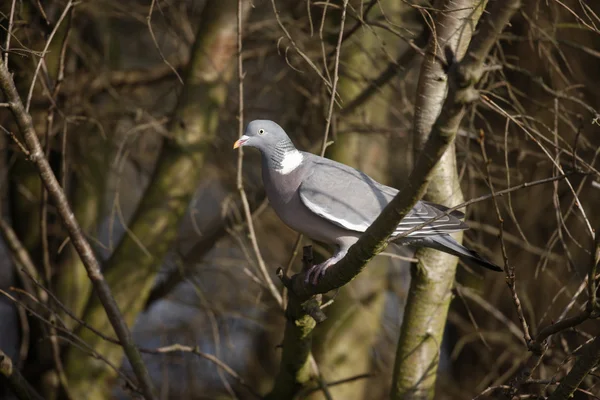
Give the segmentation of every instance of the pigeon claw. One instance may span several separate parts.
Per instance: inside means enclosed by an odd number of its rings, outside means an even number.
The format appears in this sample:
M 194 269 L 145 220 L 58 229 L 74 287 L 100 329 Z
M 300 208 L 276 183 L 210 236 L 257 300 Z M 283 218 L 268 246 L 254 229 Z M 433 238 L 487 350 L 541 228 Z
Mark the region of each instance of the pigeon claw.
M 305 278 L 305 283 L 310 283 L 316 286 L 320 278 L 324 275 L 326 271 L 332 264 L 328 260 L 324 262 L 316 265 L 311 266 L 306 273 Z
M 347 254 L 347 250 L 343 249 L 337 251 L 334 256 L 330 258 L 319 264 L 311 266 L 306 273 L 304 282 L 305 281 L 306 284 L 310 283 L 316 286 L 321 277 L 323 277 L 326 272 L 328 268 L 334 265 L 338 262 Z

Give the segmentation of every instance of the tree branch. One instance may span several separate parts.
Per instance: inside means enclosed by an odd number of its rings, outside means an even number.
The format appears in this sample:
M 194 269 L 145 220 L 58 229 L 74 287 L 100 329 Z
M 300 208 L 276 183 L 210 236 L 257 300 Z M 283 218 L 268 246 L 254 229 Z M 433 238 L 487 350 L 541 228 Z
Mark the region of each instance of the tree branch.
M 36 391 L 21 374 L 19 370 L 14 365 L 11 359 L 0 349 L 0 372 L 5 378 L 8 383 L 8 385 L 17 397 L 22 400 L 43 400 L 43 397 L 39 394 Z
M 253 397 L 257 398 L 261 398 L 254 390 L 250 384 L 243 379 L 239 374 L 228 365 L 214 355 L 200 351 L 198 346 L 190 346 L 177 343 L 153 349 L 143 348 L 139 349 L 146 354 L 161 354 L 184 353 L 192 354 L 204 359 L 212 363 L 218 368 L 224 371 L 241 385 L 246 388 Z
M 9 224 L 5 220 L 0 218 L 0 234 L 10 250 L 15 261 L 18 267 L 27 272 L 25 273 L 37 281 L 40 281 L 38 272 L 27 250 L 23 245 L 15 232 Z M 29 279 L 23 279 L 23 285 L 28 293 L 33 294 L 37 294 L 39 300 L 45 303 L 47 299 L 47 294 L 38 288 L 34 289 Z
M 30 153 L 29 159 L 34 163 L 50 197 L 54 201 L 59 215 L 75 248 L 80 256 L 106 315 L 119 339 L 137 377 L 143 393 L 146 398 L 151 399 L 155 398 L 153 386 L 147 370 L 139 352 L 133 343 L 133 339 L 121 312 L 100 269 L 100 265 L 74 216 L 65 194 L 61 188 L 45 156 L 32 122 L 31 116 L 27 113 L 4 61 L 0 60 L 0 86 L 4 94 Z
M 300 301 L 293 291 L 289 290 L 289 296 L 285 314 L 286 320 L 282 350 L 281 364 L 272 390 L 264 399 L 269 400 L 286 399 L 290 398 L 309 382 L 311 377 L 310 370 L 310 363 L 313 331 L 316 325 L 316 320 L 321 320 L 323 315 L 320 309 L 321 302 L 319 296 Z M 302 262 L 305 269 L 311 266 L 313 262 L 312 246 L 306 246 L 303 250 Z M 279 269 L 278 274 L 284 285 L 289 289 L 291 282 L 287 276 L 283 275 L 283 271 Z
M 162 299 L 168 295 L 187 277 L 192 274 L 192 268 L 186 268 L 187 265 L 194 266 L 198 264 L 215 245 L 226 233 L 225 220 L 218 220 L 217 226 L 213 227 L 200 238 L 199 242 L 195 244 L 191 250 L 181 258 L 181 263 L 184 268 L 174 268 L 166 277 L 153 287 L 149 294 L 145 305 L 145 309 L 149 308 L 155 301 Z
M 596 336 L 595 339 L 580 349 L 577 359 L 573 367 L 560 383 L 556 390 L 551 394 L 548 400 L 565 400 L 570 399 L 583 380 L 589 373 L 600 361 L 600 336 Z
M 592 245 L 589 271 L 587 276 L 588 300 L 586 308 L 574 316 L 568 318 L 564 318 L 540 330 L 536 336 L 527 344 L 529 349 L 536 357 L 540 357 L 547 346 L 546 340 L 552 335 L 579 325 L 588 320 L 600 317 L 600 305 L 597 301 L 596 290 L 596 272 L 600 262 L 600 227 L 598 227 Z
M 75 76 L 73 80 L 67 80 L 64 90 L 66 95 L 71 95 L 81 93 L 81 89 L 85 87 L 85 96 L 91 96 L 100 93 L 108 88 L 116 88 L 126 86 L 139 86 L 157 83 L 170 78 L 173 76 L 173 68 L 180 71 L 187 62 L 183 60 L 175 60 L 170 63 L 172 65 L 160 64 L 149 68 L 145 68 L 126 70 L 115 70 L 106 72 L 94 73 L 86 73 Z

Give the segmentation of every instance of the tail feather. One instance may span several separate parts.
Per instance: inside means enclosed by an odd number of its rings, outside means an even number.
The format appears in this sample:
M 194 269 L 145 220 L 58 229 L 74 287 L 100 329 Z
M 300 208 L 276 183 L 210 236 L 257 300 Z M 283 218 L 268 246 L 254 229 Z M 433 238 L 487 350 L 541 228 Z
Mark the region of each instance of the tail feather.
M 446 212 L 451 208 L 446 206 L 439 204 L 434 203 L 423 200 L 421 200 L 422 202 L 439 210 L 443 212 Z M 465 214 L 462 212 L 458 210 L 454 210 L 448 214 L 458 219 L 462 220 L 465 218 Z
M 470 261 L 475 264 L 479 265 L 491 270 L 501 272 L 502 268 L 490 262 L 474 250 L 464 247 L 449 235 L 437 235 L 439 236 L 430 237 L 423 245 L 458 257 L 466 261 Z

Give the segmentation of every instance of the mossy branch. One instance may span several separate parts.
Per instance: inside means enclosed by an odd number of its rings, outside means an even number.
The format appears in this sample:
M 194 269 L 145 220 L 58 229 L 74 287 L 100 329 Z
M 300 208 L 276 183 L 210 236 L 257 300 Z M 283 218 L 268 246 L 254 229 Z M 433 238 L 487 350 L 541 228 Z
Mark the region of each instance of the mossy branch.
M 289 399 L 309 382 L 311 376 L 310 363 L 313 331 L 317 321 L 323 320 L 324 316 L 320 308 L 321 303 L 319 295 L 301 302 L 291 289 L 285 313 L 286 323 L 282 348 L 282 354 L 280 368 L 272 390 L 265 396 L 265 400 Z M 303 250 L 302 260 L 304 268 L 308 268 L 313 262 L 312 246 L 306 246 Z M 281 268 L 276 272 L 283 283 L 289 290 L 291 282 Z

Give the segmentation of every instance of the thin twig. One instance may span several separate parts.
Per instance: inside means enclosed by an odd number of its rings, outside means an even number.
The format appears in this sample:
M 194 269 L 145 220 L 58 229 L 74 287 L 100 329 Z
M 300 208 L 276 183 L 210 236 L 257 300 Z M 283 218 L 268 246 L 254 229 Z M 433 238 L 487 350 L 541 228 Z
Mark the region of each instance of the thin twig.
M 181 353 L 190 353 L 207 360 L 214 364 L 221 370 L 225 372 L 237 381 L 241 385 L 245 387 L 253 396 L 259 399 L 262 398 L 239 374 L 228 365 L 215 356 L 200 351 L 197 346 L 189 346 L 178 344 L 173 344 L 154 349 L 144 348 L 140 348 L 141 352 L 149 354 L 158 354 Z
M 69 330 L 64 327 L 60 318 L 55 315 L 56 321 L 51 321 L 46 318 L 32 308 L 20 302 L 14 297 L 7 292 L 0 289 L 0 293 L 16 304 L 20 304 L 32 315 L 42 322 L 49 326 L 55 326 L 57 330 L 66 335 L 68 337 L 57 336 L 58 339 L 68 341 L 91 356 L 104 362 L 118 375 L 122 378 L 126 385 L 139 392 L 134 384 L 129 378 L 119 367 L 112 363 L 92 348 L 84 341 Z M 48 293 L 53 299 L 58 304 L 66 311 L 69 316 L 83 325 L 87 324 L 73 315 L 68 308 L 61 304 L 55 296 L 38 282 L 34 281 L 36 285 Z M 94 330 L 91 326 L 86 326 L 104 340 L 117 345 L 121 345 L 119 341 L 115 339 L 107 337 L 100 332 Z M 28 293 L 16 289 L 16 291 L 24 294 L 32 298 Z M 52 312 L 48 307 L 45 311 Z M 47 307 L 43 303 L 38 304 Z M 57 320 L 61 324 L 55 324 Z
M 38 74 L 40 69 L 42 65 L 45 61 L 45 57 L 48 51 L 50 45 L 62 22 L 67 15 L 70 11 L 73 6 L 77 4 L 73 0 L 69 0 L 65 8 L 59 18 L 55 26 L 51 32 L 47 40 L 44 48 L 40 55 L 40 57 L 35 69 L 31 84 L 29 88 L 27 99 L 26 101 L 25 112 L 29 112 L 30 105 L 33 94 L 34 88 L 36 84 Z
M 305 53 L 301 51 L 289 32 L 282 23 L 279 12 L 276 6 L 275 0 L 271 0 L 273 11 L 277 22 L 280 27 L 292 45 L 305 62 L 311 67 L 324 82 L 328 87 L 332 87 L 332 83 L 323 75 L 314 63 Z
M 509 114 L 492 100 L 483 94 L 481 97 L 488 106 L 508 118 L 524 131 L 544 153 L 561 174 L 565 175 L 563 168 L 554 159 L 548 151 L 534 135 L 519 121 L 513 116 Z M 576 201 L 577 207 L 580 211 L 585 223 L 587 230 L 591 237 L 594 237 L 594 231 L 578 196 L 569 179 L 565 180 Z
M 526 344 L 529 345 L 532 339 L 527 321 L 522 308 L 521 302 L 516 289 L 515 267 L 509 260 L 504 240 L 504 221 L 500 211 L 496 194 L 491 176 L 490 165 L 485 146 L 485 136 L 482 130 L 480 136 L 480 143 L 481 153 L 485 164 L 488 177 L 488 185 L 489 185 L 496 214 L 499 224 L 499 235 L 504 263 L 504 268 L 506 276 L 506 282 L 511 293 L 512 297 L 522 329 L 523 337 Z
M 328 382 L 326 383 L 328 387 L 332 387 L 349 383 L 354 382 L 358 380 L 367 379 L 375 377 L 374 374 L 365 373 L 367 374 L 362 374 L 334 381 Z M 294 398 L 303 399 L 305 397 L 322 389 L 319 387 L 307 389 L 298 393 Z
M 172 68 L 181 71 L 188 62 L 188 59 L 180 60 L 179 59 L 169 61 L 170 65 L 160 64 L 151 67 L 145 68 L 121 70 L 115 70 L 108 73 L 96 73 L 92 72 L 75 76 L 70 80 L 65 83 L 64 92 L 67 94 L 80 94 L 83 87 L 85 96 L 92 96 L 105 90 L 115 88 L 127 86 L 139 86 L 157 83 L 172 77 Z
M 303 234 L 298 234 L 291 254 L 285 267 L 283 271 L 284 276 L 287 276 L 297 256 L 302 243 L 303 238 Z M 282 306 L 284 309 L 287 307 L 288 295 L 288 289 L 284 286 L 282 290 Z
M 450 214 L 451 212 L 459 210 L 470 205 L 494 198 L 496 196 L 500 196 L 517 191 L 522 189 L 553 182 L 565 179 L 569 176 L 580 175 L 585 175 L 585 173 L 579 172 L 568 172 L 563 175 L 559 175 L 523 183 L 509 188 L 497 191 L 493 195 L 492 193 L 473 198 L 458 205 L 449 208 L 438 216 L 430 219 L 410 229 L 395 237 L 395 239 L 405 237 L 418 230 Z
M 343 42 L 347 40 L 359 30 L 363 25 L 367 23 L 367 17 L 372 8 L 377 4 L 378 0 L 371 0 L 363 10 L 361 10 L 361 14 L 355 24 L 349 29 L 345 32 L 342 31 L 343 35 L 342 40 Z
M 331 124 L 337 91 L 337 86 L 339 78 L 339 66 L 341 47 L 343 38 L 348 0 L 344 0 L 337 43 L 335 53 L 334 68 L 334 72 L 331 92 L 331 96 L 326 121 L 326 125 L 322 143 L 320 155 L 323 157 L 327 147 L 329 131 Z
M 146 17 L 148 29 L 154 44 L 159 54 L 163 61 L 171 70 L 176 76 L 181 84 L 183 85 L 184 83 L 182 78 L 175 67 L 167 60 L 162 51 L 158 43 L 153 30 L 152 25 L 152 17 L 154 6 L 157 0 L 152 0 L 148 14 L 148 16 Z
M 35 280 L 39 280 L 38 272 L 27 250 L 23 245 L 15 232 L 9 224 L 4 219 L 0 219 L 0 230 L 3 240 L 8 246 L 19 268 L 24 270 L 30 276 Z M 35 291 L 39 300 L 45 304 L 47 301 L 47 296 L 44 291 L 39 289 Z M 28 281 L 24 282 L 24 283 L 28 292 L 33 293 L 33 288 L 28 286 L 30 286 Z
M 597 295 L 597 286 L 596 282 L 597 278 L 596 274 L 600 265 L 600 228 L 595 230 L 595 238 L 592 249 L 591 264 L 588 274 L 588 309 L 593 312 L 598 310 L 600 308 L 600 304 L 598 304 Z
M 370 99 L 378 90 L 386 85 L 391 79 L 396 78 L 400 80 L 406 75 L 413 60 L 417 56 L 422 54 L 414 49 L 416 48 L 411 46 L 394 61 L 389 64 L 385 70 L 381 72 L 379 76 L 369 83 L 367 87 L 347 104 L 343 108 L 339 113 L 343 116 L 349 115 L 359 107 Z M 429 30 L 425 29 L 421 35 L 414 40 L 414 45 L 420 48 L 424 47 L 429 37 Z
M 42 5 L 40 0 L 36 0 L 36 4 L 42 17 L 48 26 L 49 24 L 50 26 L 50 22 L 46 13 Z
M 282 306 L 283 300 L 268 272 L 259 247 L 252 219 L 252 215 L 246 193 L 243 184 L 243 152 L 241 147 L 238 154 L 236 183 L 239 191 L 248 228 L 250 241 L 261 273 L 269 291 L 280 307 Z M 239 96 L 238 121 L 238 136 L 241 137 L 244 131 L 244 121 L 243 116 L 244 112 L 243 91 L 243 83 L 244 77 L 242 53 L 243 48 L 242 43 L 243 34 L 242 27 L 242 0 L 238 0 L 237 28 L 238 64 L 238 92 Z
M 10 43 L 12 35 L 12 32 L 14 20 L 14 14 L 16 2 L 16 0 L 12 0 L 11 7 L 9 16 L 7 34 L 4 48 L 5 54 L 4 58 L 5 56 L 4 62 L 8 67 L 10 48 Z
M 30 158 L 37 168 L 40 176 L 50 196 L 54 202 L 60 217 L 68 232 L 74 246 L 80 256 L 95 290 L 118 337 L 137 377 L 142 391 L 147 399 L 155 399 L 153 386 L 148 372 L 139 352 L 133 343 L 133 339 L 113 296 L 110 288 L 104 279 L 99 263 L 93 251 L 72 211 L 67 198 L 60 186 L 44 154 L 30 116 L 26 110 L 17 91 L 11 75 L 4 62 L 0 60 L 0 87 L 4 93 L 19 128 L 30 152 Z
M 573 393 L 576 391 L 583 380 L 600 360 L 600 336 L 596 336 L 594 340 L 589 343 L 581 349 L 575 363 L 567 375 L 561 380 L 559 385 L 555 391 L 548 398 L 548 400 L 566 400 L 572 398 Z

